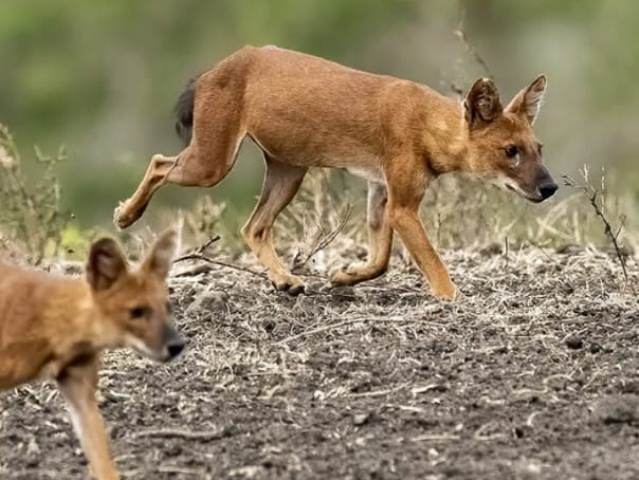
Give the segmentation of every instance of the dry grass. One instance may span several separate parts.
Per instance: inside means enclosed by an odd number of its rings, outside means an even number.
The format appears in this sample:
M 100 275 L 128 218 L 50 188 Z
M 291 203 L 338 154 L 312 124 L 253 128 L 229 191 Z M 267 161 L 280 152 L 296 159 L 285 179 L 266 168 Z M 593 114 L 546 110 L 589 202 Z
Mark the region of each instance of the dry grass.
M 54 156 L 47 156 L 35 148 L 35 158 L 40 170 L 41 178 L 37 181 L 32 181 L 24 171 L 23 161 L 8 128 L 0 124 L 0 205 L 0 248 L 12 250 L 16 250 L 17 246 L 29 256 L 32 262 L 39 263 L 45 256 L 54 257 L 58 255 L 62 240 L 63 231 L 69 219 L 60 209 L 60 186 L 56 176 L 57 164 L 67 158 L 63 148 Z

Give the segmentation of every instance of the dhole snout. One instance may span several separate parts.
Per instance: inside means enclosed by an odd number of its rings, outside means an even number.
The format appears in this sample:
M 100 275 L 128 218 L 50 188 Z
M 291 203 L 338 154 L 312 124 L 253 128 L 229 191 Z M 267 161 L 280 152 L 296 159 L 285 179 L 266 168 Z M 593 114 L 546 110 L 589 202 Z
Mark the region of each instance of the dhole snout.
M 154 328 L 142 333 L 139 337 L 129 333 L 125 339 L 125 344 L 129 346 L 145 356 L 157 361 L 164 362 L 170 361 L 179 355 L 183 350 L 185 346 L 185 342 L 179 335 L 169 320 L 158 320 Z
M 522 169 L 520 174 L 509 172 L 498 180 L 501 186 L 517 193 L 528 200 L 537 203 L 541 202 L 552 196 L 557 191 L 558 187 L 547 168 L 540 164 L 533 164 L 526 169 Z

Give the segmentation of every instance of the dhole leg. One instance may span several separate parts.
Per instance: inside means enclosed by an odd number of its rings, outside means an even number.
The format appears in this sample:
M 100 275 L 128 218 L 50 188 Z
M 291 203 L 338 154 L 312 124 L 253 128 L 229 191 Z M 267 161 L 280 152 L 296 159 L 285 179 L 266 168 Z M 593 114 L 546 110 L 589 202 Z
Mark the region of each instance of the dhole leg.
M 366 263 L 353 265 L 334 271 L 330 276 L 330 280 L 333 285 L 351 285 L 378 277 L 386 272 L 390 257 L 392 242 L 392 231 L 386 210 L 388 197 L 385 185 L 373 182 L 369 182 L 368 190 L 367 215 L 369 246 L 368 259 Z
M 260 261 L 268 270 L 268 276 L 278 290 L 284 290 L 294 295 L 301 293 L 304 288 L 303 283 L 299 277 L 292 275 L 282 262 L 275 251 L 272 240 L 272 226 L 277 216 L 288 204 L 297 192 L 307 171 L 305 168 L 288 165 L 271 158 L 265 154 L 266 171 L 260 198 L 251 216 L 241 231 L 248 245 Z
M 68 403 L 74 429 L 80 440 L 84 452 L 88 459 L 93 476 L 99 480 L 118 480 L 119 476 L 115 466 L 112 461 L 109 451 L 108 439 L 102 417 L 99 411 L 95 395 L 98 378 L 98 359 L 94 358 L 87 363 L 80 366 L 69 367 L 58 379 L 58 384 L 61 391 Z
M 155 192 L 166 183 L 170 183 L 185 186 L 211 187 L 217 184 L 228 174 L 235 162 L 239 148 L 245 135 L 240 123 L 240 110 L 237 105 L 227 105 L 227 99 L 219 98 L 203 101 L 200 107 L 199 119 L 194 126 L 194 132 L 190 145 L 178 155 L 173 157 L 154 155 L 141 182 L 132 196 L 121 204 L 114 212 L 114 224 L 120 228 L 126 228 L 140 218 Z
M 232 148 L 227 148 L 202 156 L 201 149 L 190 146 L 174 157 L 168 157 L 158 154 L 154 155 L 141 182 L 132 196 L 117 207 L 114 213 L 114 224 L 119 228 L 126 228 L 139 219 L 144 212 L 153 195 L 159 188 L 168 183 L 184 186 L 211 187 L 220 182 L 228 173 L 234 164 L 243 136 L 235 140 Z
M 445 266 L 429 240 L 422 222 L 419 216 L 419 206 L 425 190 L 427 175 L 425 171 L 419 171 L 417 162 L 411 162 L 409 158 L 405 163 L 399 159 L 392 163 L 398 171 L 391 170 L 386 172 L 388 190 L 389 188 L 388 214 L 391 227 L 397 232 L 420 270 L 427 278 L 436 297 L 449 300 L 456 298 L 457 290 L 451 279 Z
M 114 216 L 114 224 L 119 228 L 126 228 L 132 224 L 141 217 L 153 195 L 158 189 L 168 181 L 167 178 L 172 169 L 176 169 L 179 156 L 173 157 L 166 157 L 157 153 L 152 158 L 150 163 L 141 182 L 132 196 L 123 202 L 115 209 Z

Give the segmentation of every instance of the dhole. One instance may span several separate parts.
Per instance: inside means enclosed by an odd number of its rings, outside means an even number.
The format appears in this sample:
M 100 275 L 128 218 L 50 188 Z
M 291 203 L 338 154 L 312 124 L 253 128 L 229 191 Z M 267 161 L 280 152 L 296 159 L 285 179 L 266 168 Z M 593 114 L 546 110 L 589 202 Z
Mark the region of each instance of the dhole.
M 183 351 L 184 343 L 171 325 L 171 316 L 165 279 L 178 244 L 175 231 L 168 231 L 159 238 L 139 268 L 132 270 L 115 242 L 110 239 L 102 239 L 91 245 L 85 279 L 66 278 L 0 264 L 0 389 L 7 389 L 38 379 L 55 379 L 69 406 L 73 425 L 89 461 L 92 472 L 99 480 L 118 479 L 118 473 L 110 457 L 107 436 L 95 397 L 100 356 L 102 349 L 129 346 L 156 360 L 168 361 Z
M 429 240 L 417 211 L 426 187 L 436 176 L 453 171 L 469 172 L 494 181 L 536 203 L 550 197 L 558 188 L 542 161 L 542 146 L 532 130 L 546 87 L 546 76 L 540 75 L 503 108 L 495 85 L 489 79 L 477 79 L 462 102 L 444 97 L 430 88 L 410 81 L 355 70 L 323 59 L 270 46 L 258 48 L 248 46 L 239 50 L 189 84 L 177 103 L 177 130 L 188 146 L 176 156 L 154 155 L 144 177 L 134 194 L 115 210 L 114 223 L 122 229 L 139 219 L 155 191 L 166 183 L 210 188 L 222 180 L 232 168 L 244 137 L 250 137 L 264 153 L 266 171 L 261 196 L 242 232 L 249 246 L 266 269 L 276 288 L 298 294 L 304 288 L 300 279 L 290 273 L 276 254 L 272 241 L 272 222 L 293 198 L 310 166 L 343 168 L 368 180 L 368 208 L 369 254 L 367 263 L 335 271 L 330 275 L 333 285 L 353 284 L 379 276 L 387 270 L 393 233 L 397 232 L 438 298 L 453 299 L 457 293 L 446 269 Z

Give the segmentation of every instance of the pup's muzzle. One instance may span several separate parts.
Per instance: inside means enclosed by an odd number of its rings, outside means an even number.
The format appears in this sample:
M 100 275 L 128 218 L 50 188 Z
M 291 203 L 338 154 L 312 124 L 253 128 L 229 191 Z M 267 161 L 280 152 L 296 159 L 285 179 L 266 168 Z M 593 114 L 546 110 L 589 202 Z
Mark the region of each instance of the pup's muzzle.
M 178 356 L 184 349 L 186 344 L 182 338 L 172 326 L 166 324 L 164 331 L 164 346 L 162 356 L 162 360 L 166 362 L 171 360 Z

